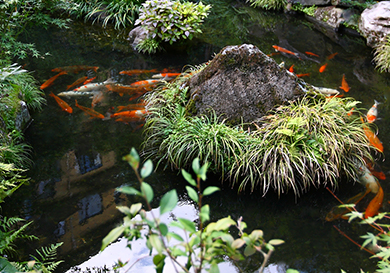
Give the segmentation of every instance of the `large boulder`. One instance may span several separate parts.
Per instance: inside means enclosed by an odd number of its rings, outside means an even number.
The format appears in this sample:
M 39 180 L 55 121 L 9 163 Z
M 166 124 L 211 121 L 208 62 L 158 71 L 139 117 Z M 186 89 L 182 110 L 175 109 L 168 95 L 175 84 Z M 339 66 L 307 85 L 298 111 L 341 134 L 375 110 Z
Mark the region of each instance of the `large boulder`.
M 304 92 L 299 84 L 300 80 L 296 76 L 277 64 L 274 60 L 263 53 L 256 46 L 247 44 L 236 46 L 228 46 L 222 49 L 207 66 L 202 71 L 191 78 L 187 84 L 190 88 L 191 108 L 192 113 L 197 115 L 201 114 L 208 115 L 211 107 L 219 117 L 220 115 L 231 124 L 238 124 L 241 122 L 250 122 L 266 115 L 268 111 L 279 105 L 295 99 L 301 96 Z
M 367 45 L 371 47 L 375 47 L 381 42 L 385 39 L 386 35 L 390 35 L 390 1 L 383 1 L 377 3 L 371 7 L 364 10 L 361 15 L 359 25 L 359 29 L 362 34 L 366 39 Z

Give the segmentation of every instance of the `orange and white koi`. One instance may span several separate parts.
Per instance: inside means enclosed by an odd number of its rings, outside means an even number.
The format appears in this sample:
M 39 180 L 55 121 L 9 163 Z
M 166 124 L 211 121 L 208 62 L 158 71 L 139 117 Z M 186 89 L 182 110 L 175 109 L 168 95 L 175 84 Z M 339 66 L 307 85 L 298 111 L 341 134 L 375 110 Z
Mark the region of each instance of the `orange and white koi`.
M 81 84 L 81 83 L 85 82 L 86 78 L 87 80 L 88 78 L 89 77 L 85 76 L 83 77 L 82 77 L 78 79 L 70 85 L 68 85 L 66 90 L 69 90 L 71 88 Z
M 132 70 L 128 70 L 120 71 L 119 74 L 123 74 L 131 76 L 134 75 L 148 73 L 153 73 L 157 72 L 157 69 L 146 70 L 134 69 Z
M 277 51 L 289 54 L 296 56 L 299 54 L 293 52 L 281 47 L 275 45 L 271 46 Z
M 77 103 L 77 100 L 75 100 L 75 106 L 82 110 L 85 113 L 91 116 L 91 118 L 98 118 L 103 119 L 106 117 L 100 113 L 90 108 L 82 106 Z
M 68 66 L 60 67 L 52 69 L 53 72 L 58 72 L 65 71 L 68 73 L 73 73 L 77 74 L 79 71 L 84 70 L 94 70 L 96 73 L 98 68 L 99 70 L 99 67 L 97 66 L 93 66 L 79 65 L 75 65 L 73 66 Z
M 328 56 L 327 59 L 330 60 L 334 58 L 338 53 L 337 51 L 336 53 L 334 53 Z
M 131 118 L 141 118 L 148 113 L 146 109 L 142 109 L 144 110 L 132 110 L 119 112 L 115 113 L 110 116 L 112 118 L 124 117 Z
M 329 63 L 326 63 L 320 67 L 319 70 L 320 73 L 324 72 L 328 64 Z
M 55 95 L 54 94 L 52 91 L 49 95 L 50 96 L 54 98 L 63 111 L 65 111 L 72 114 L 73 110 L 69 104 L 62 100 L 62 99 Z
M 147 80 L 144 80 L 135 82 L 129 85 L 132 86 L 143 87 L 147 86 L 151 86 L 155 85 L 162 80 L 156 80 L 151 79 Z
M 100 92 L 97 92 L 93 95 L 91 104 L 91 108 L 93 108 L 99 103 L 103 100 L 104 96 L 104 93 L 102 91 L 98 91 Z
M 42 88 L 42 90 L 52 85 L 55 80 L 61 75 L 67 74 L 67 72 L 65 71 L 63 71 L 54 76 L 49 79 L 43 83 L 40 87 L 41 90 Z
M 374 100 L 374 104 L 369 110 L 367 113 L 367 120 L 369 123 L 373 123 L 377 118 L 378 112 L 377 108 L 378 104 L 381 104 L 378 101 Z
M 363 124 L 363 129 L 365 134 L 371 145 L 381 152 L 383 152 L 383 145 L 381 141 L 379 139 L 374 132 L 372 132 L 370 128 L 368 126 L 364 124 L 364 121 L 362 117 L 360 117 L 361 120 Z
M 93 91 L 106 90 L 108 86 L 109 85 L 113 83 L 113 80 L 109 79 L 103 82 L 97 83 L 88 83 L 77 88 L 72 91 L 78 91 L 82 92 Z
M 343 74 L 341 85 L 342 86 L 338 87 L 346 92 L 349 92 L 350 88 L 348 84 L 345 79 L 345 74 Z
M 151 77 L 154 78 L 169 78 L 176 77 L 182 74 L 180 73 L 158 73 L 160 74 L 156 74 Z
M 306 51 L 305 53 L 308 55 L 315 56 L 315 57 L 319 57 L 320 56 L 316 54 L 311 52 Z
M 379 183 L 380 182 L 377 182 L 379 187 L 379 189 L 376 195 L 370 202 L 366 209 L 364 217 L 365 218 L 371 217 L 376 215 L 381 207 L 383 202 L 384 194 L 383 190 Z

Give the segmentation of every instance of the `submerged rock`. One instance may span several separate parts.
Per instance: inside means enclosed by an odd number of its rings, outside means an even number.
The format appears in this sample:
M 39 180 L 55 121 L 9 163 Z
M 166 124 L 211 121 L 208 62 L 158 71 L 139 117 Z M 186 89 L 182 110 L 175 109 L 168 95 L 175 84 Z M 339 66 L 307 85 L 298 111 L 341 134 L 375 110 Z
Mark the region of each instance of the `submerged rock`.
M 390 34 L 390 1 L 383 1 L 379 2 L 371 7 L 364 10 L 360 18 L 359 27 L 360 31 L 367 41 L 367 45 L 371 47 L 377 46 L 380 42 L 384 40 L 386 36 Z
M 278 65 L 274 60 L 263 53 L 255 45 L 246 44 L 237 46 L 228 46 L 222 49 L 209 64 L 208 66 L 189 80 L 187 84 L 190 89 L 190 100 L 192 107 L 191 112 L 196 115 L 204 114 L 208 115 L 211 107 L 219 117 L 220 116 L 232 124 L 238 124 L 242 122 L 250 122 L 266 115 L 268 111 L 279 105 L 302 96 L 304 92 L 299 84 L 299 79 L 294 75 Z

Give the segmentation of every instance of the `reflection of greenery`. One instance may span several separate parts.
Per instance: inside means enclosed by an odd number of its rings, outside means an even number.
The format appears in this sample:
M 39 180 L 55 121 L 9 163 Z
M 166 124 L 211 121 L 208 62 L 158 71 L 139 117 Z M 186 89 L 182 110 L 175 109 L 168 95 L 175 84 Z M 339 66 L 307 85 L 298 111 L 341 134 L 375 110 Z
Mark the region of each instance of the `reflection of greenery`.
M 387 35 L 383 42 L 380 43 L 375 49 L 375 55 L 374 60 L 376 63 L 376 67 L 379 71 L 384 72 L 390 72 L 390 35 Z
M 287 5 L 287 1 L 285 0 L 247 0 L 247 2 L 251 3 L 251 6 L 258 7 L 269 10 L 270 9 L 278 10 L 282 9 Z
M 348 6 L 352 6 L 352 7 L 360 10 L 361 11 L 368 8 L 377 3 L 376 1 L 372 0 L 359 1 L 349 0 L 341 0 L 340 3 L 340 4 L 344 4 Z
M 305 7 L 303 6 L 299 3 L 292 5 L 292 10 L 299 11 L 300 11 L 310 16 L 314 16 L 315 12 L 317 9 L 318 8 L 314 5 L 310 7 Z
M 150 115 L 145 126 L 146 137 L 144 143 L 145 153 L 148 157 L 157 158 L 159 164 L 166 162 L 174 168 L 181 168 L 187 166 L 196 157 L 211 163 L 213 170 L 223 174 L 228 172 L 233 184 L 238 184 L 239 190 L 248 188 L 252 191 L 259 186 L 264 194 L 271 187 L 280 193 L 292 189 L 297 196 L 301 191 L 305 191 L 312 185 L 318 186 L 327 182 L 335 186 L 341 174 L 351 177 L 355 177 L 354 159 L 360 160 L 364 157 L 371 158 L 369 145 L 363 131 L 359 118 L 347 115 L 349 111 L 359 103 L 349 98 L 326 98 L 321 95 L 309 95 L 298 101 L 282 107 L 264 121 L 264 126 L 248 134 L 243 126 L 232 128 L 222 122 L 213 113 L 207 117 L 191 116 L 196 98 L 196 94 L 192 95 L 193 99 L 189 100 L 184 99 L 188 90 L 180 86 L 180 79 L 177 83 L 163 89 L 146 99 L 151 106 Z M 176 94 L 167 100 L 168 94 Z

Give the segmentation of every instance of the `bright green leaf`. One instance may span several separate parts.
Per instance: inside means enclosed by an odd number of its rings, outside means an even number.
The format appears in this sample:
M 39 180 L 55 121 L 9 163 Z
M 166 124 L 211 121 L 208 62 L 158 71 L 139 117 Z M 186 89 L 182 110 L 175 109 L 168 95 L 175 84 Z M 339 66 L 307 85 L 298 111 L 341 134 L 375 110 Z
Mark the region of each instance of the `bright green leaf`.
M 186 186 L 186 189 L 188 194 L 191 199 L 197 203 L 199 199 L 198 200 L 198 195 L 196 191 L 191 187 L 190 186 Z
M 216 226 L 213 228 L 216 230 L 223 230 L 228 229 L 231 225 L 235 225 L 236 224 L 235 221 L 230 218 L 230 215 L 229 217 L 223 218 L 219 220 L 216 222 Z
M 165 265 L 165 261 L 166 255 L 162 254 L 158 254 L 153 257 L 153 263 L 155 264 L 156 268 L 156 272 L 158 273 L 162 273 L 163 271 L 163 269 Z
M 189 184 L 191 184 L 191 185 L 196 187 L 197 185 L 196 181 L 192 178 L 191 174 L 190 174 L 183 169 L 182 170 L 182 175 Z
M 256 251 L 254 247 L 250 245 L 247 245 L 244 251 L 244 255 L 246 256 L 250 256 L 254 254 Z
M 142 178 L 145 178 L 149 176 L 153 170 L 153 164 L 151 160 L 150 159 L 146 161 L 143 165 L 143 166 L 140 171 L 140 174 Z
M 163 250 L 163 245 L 161 241 L 161 240 L 157 234 L 151 234 L 148 239 L 150 243 L 153 247 L 154 248 L 155 248 L 158 253 L 161 254 Z
M 127 161 L 134 170 L 137 171 L 138 169 L 140 159 L 138 154 L 134 147 L 132 148 L 131 149 L 130 154 L 127 155 L 122 158 L 123 160 Z
M 196 175 L 199 175 L 200 166 L 199 162 L 199 158 L 195 158 L 192 163 L 192 167 L 194 172 L 195 172 Z
M 274 246 L 280 245 L 286 242 L 282 241 L 284 240 L 278 239 L 273 239 L 268 242 L 268 243 Z
M 163 236 L 166 236 L 168 232 L 168 228 L 166 224 L 164 223 L 160 223 L 159 226 L 160 231 Z
M 141 185 L 141 189 L 143 194 L 148 202 L 150 203 L 153 199 L 154 195 L 153 190 L 150 185 L 145 182 L 144 181 Z
M 205 196 L 210 195 L 215 192 L 221 190 L 217 187 L 213 186 L 211 186 L 207 187 L 203 192 L 204 197 Z
M 125 226 L 121 225 L 121 226 L 115 228 L 111 230 L 107 236 L 102 240 L 102 245 L 101 250 L 104 250 L 111 242 L 115 241 L 118 237 L 122 235 L 123 231 L 125 230 Z
M 220 273 L 220 271 L 217 263 L 214 259 L 214 261 L 212 261 L 209 271 L 209 273 Z
M 241 248 L 245 243 L 246 242 L 242 239 L 238 238 L 239 239 L 234 240 L 232 244 L 231 243 L 232 248 L 237 249 Z
M 177 234 L 172 232 L 168 232 L 167 235 L 167 237 L 171 237 L 175 239 L 180 242 L 183 242 L 184 240 L 181 236 Z
M 142 193 L 135 189 L 135 188 L 128 186 L 125 186 L 115 189 L 119 192 L 121 192 L 125 194 L 132 195 L 137 195 L 142 196 Z
M 209 220 L 210 218 L 210 210 L 209 205 L 205 204 L 207 205 L 202 206 L 201 210 L 200 211 L 199 216 L 201 220 L 203 223 Z
M 142 204 L 140 203 L 135 203 L 137 204 L 132 204 L 130 208 L 130 214 L 134 216 L 135 215 L 139 212 L 142 207 Z
M 184 229 L 192 233 L 193 233 L 197 230 L 196 229 L 195 223 L 187 219 L 183 218 L 178 218 L 178 221 L 183 225 Z
M 286 273 L 299 273 L 299 271 L 294 269 L 289 269 L 291 268 L 287 269 Z
M 176 190 L 172 190 L 168 192 L 167 192 L 162 198 L 160 202 L 160 213 L 161 215 L 172 210 L 176 207 L 178 200 L 178 198 Z

